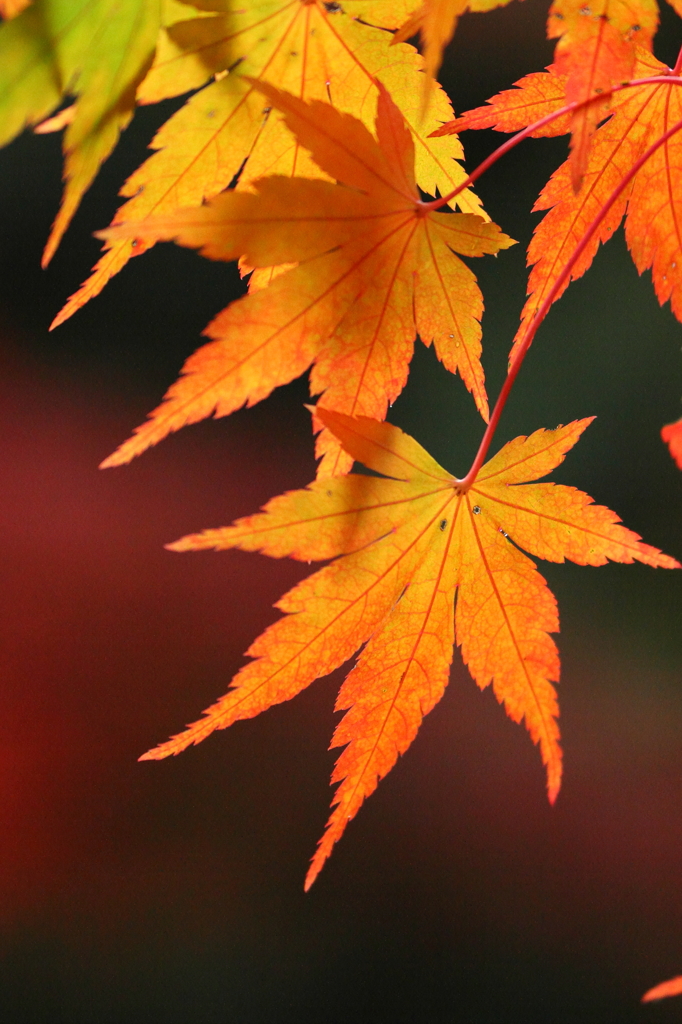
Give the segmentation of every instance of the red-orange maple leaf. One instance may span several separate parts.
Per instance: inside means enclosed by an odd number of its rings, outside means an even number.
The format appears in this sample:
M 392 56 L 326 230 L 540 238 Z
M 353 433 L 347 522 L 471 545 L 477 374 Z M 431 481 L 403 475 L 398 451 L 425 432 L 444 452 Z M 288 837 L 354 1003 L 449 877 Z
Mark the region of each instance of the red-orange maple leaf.
M 650 146 L 682 120 L 682 92 L 679 85 L 660 83 L 633 87 L 612 96 L 610 118 L 595 132 L 581 191 L 574 194 L 568 160 L 550 177 L 533 210 L 550 210 L 536 228 L 528 250 L 528 263 L 532 266 L 528 286 L 529 297 L 525 305 L 512 356 L 579 243 L 613 192 Z M 626 214 L 626 240 L 639 273 L 651 268 L 656 294 L 661 305 L 670 298 L 673 314 L 682 321 L 682 132 L 673 135 L 641 166 L 601 222 L 554 298 L 560 297 L 570 281 L 579 278 L 589 267 L 601 242 L 608 241 Z M 560 79 L 547 72 L 520 80 L 518 87 L 492 99 L 488 105 L 467 113 L 457 120 L 461 128 L 491 126 L 507 131 L 531 124 L 537 111 L 542 117 L 553 103 L 556 111 L 566 102 L 560 95 Z M 639 49 L 634 74 L 636 78 L 671 75 L 669 70 L 647 51 Z
M 304 560 L 337 559 L 296 586 L 277 603 L 286 614 L 255 641 L 247 653 L 255 659 L 239 671 L 226 695 L 185 731 L 145 754 L 143 759 L 158 759 L 177 753 L 213 732 L 294 696 L 315 679 L 332 671 L 366 645 L 338 695 L 337 710 L 348 710 L 333 736 L 332 746 L 346 746 L 334 770 L 335 806 L 305 883 L 309 888 L 348 822 L 413 740 L 423 717 L 440 698 L 447 683 L 455 638 L 479 687 L 490 685 L 514 722 L 524 720 L 547 768 L 548 796 L 553 802 L 560 787 L 561 765 L 555 683 L 559 677 L 559 656 L 549 633 L 559 630 L 556 602 L 535 566 L 519 548 L 551 561 L 601 565 L 609 559 L 671 568 L 679 565 L 620 524 L 616 515 L 573 487 L 533 482 L 561 463 L 590 420 L 512 440 L 483 467 L 471 489 L 461 494 L 454 477 L 439 466 L 417 442 L 392 425 L 317 408 L 316 416 L 334 432 L 350 456 L 384 477 L 352 475 L 324 480 L 273 499 L 262 512 L 227 527 L 187 537 L 169 546 L 175 551 L 236 548 Z
M 549 38 L 558 38 L 555 54 L 556 72 L 567 76 L 566 102 L 580 102 L 608 91 L 612 85 L 628 80 L 632 76 L 636 45 L 650 49 L 658 23 L 658 5 L 654 0 L 554 0 L 549 13 L 547 34 Z M 571 119 L 571 143 L 570 170 L 573 189 L 578 192 L 586 170 L 591 136 L 609 108 L 608 100 L 592 103 L 575 111 Z
M 416 332 L 435 349 L 446 368 L 460 373 L 484 418 L 489 414 L 479 356 L 482 300 L 474 275 L 454 252 L 473 256 L 494 253 L 514 243 L 494 225 L 470 214 L 440 213 L 421 201 L 414 179 L 414 149 L 411 135 L 386 90 L 381 86 L 375 139 L 360 121 L 318 101 L 308 103 L 261 83 L 268 102 L 283 112 L 287 125 L 325 173 L 343 185 L 321 180 L 275 176 L 254 182 L 255 192 L 229 191 L 203 207 L 110 229 L 102 234 L 108 238 L 173 239 L 217 260 L 244 257 L 250 268 L 299 263 L 270 284 L 227 307 L 206 329 L 213 341 L 190 358 L 162 405 L 103 466 L 123 464 L 171 432 L 212 414 L 226 415 L 246 403 L 250 406 L 312 366 L 311 391 L 325 394 L 325 404 L 345 412 L 382 418 L 405 384 Z M 323 455 L 322 474 L 348 471 L 353 461 L 325 431 L 318 438 L 318 455 Z
M 468 111 L 444 125 L 432 133 L 435 137 L 458 133 L 465 130 L 491 128 L 504 132 L 516 132 L 553 113 L 566 104 L 566 76 L 558 73 L 552 64 L 546 72 L 532 73 L 514 83 L 514 87 L 497 94 L 487 100 L 485 105 Z M 570 114 L 565 114 L 550 121 L 532 133 L 532 137 L 552 137 L 570 132 Z

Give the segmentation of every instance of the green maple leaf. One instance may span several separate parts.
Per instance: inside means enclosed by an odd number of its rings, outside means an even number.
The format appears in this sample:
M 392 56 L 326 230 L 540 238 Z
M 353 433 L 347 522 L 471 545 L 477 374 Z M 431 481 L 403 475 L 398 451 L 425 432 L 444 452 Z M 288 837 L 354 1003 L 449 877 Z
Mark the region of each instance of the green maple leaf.
M 83 195 L 133 115 L 136 90 L 153 60 L 161 18 L 161 0 L 37 0 L 17 17 L 0 25 L 0 145 L 9 142 L 27 126 L 36 124 L 54 110 L 67 95 L 76 99 L 72 118 L 64 136 L 64 197 L 43 256 L 43 265 L 48 264 Z

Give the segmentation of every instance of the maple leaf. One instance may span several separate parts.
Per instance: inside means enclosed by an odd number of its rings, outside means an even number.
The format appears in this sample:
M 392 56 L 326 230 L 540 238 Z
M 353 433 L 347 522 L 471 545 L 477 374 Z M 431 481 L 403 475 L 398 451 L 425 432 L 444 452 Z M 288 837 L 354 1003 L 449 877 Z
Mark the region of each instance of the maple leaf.
M 311 392 L 325 394 L 325 404 L 345 412 L 382 418 L 405 384 L 416 332 L 427 345 L 432 342 L 446 368 L 460 373 L 484 418 L 489 414 L 479 356 L 482 299 L 474 275 L 455 254 L 492 254 L 514 243 L 498 227 L 473 215 L 434 211 L 421 201 L 414 180 L 414 147 L 411 134 L 385 88 L 380 86 L 375 139 L 360 121 L 320 101 L 306 102 L 261 83 L 267 101 L 282 111 L 287 124 L 324 173 L 344 185 L 320 180 L 275 176 L 255 181 L 252 192 L 230 191 L 199 208 L 106 230 L 102 235 L 152 241 L 171 238 L 216 260 L 244 257 L 251 268 L 299 262 L 269 286 L 232 303 L 205 331 L 214 341 L 191 356 L 160 408 L 102 466 L 121 465 L 171 432 L 214 413 L 221 416 L 264 398 L 277 386 L 295 378 L 312 364 Z M 323 476 L 348 471 L 353 461 L 325 431 L 317 438 Z
M 160 21 L 160 0 L 36 0 L 16 17 L 0 26 L 0 144 L 6 144 L 27 125 L 43 120 L 68 94 L 77 96 L 75 114 L 64 135 L 64 197 L 43 255 L 43 266 L 48 263 L 99 167 L 114 148 L 120 132 L 129 122 L 133 114 L 136 89 L 152 62 Z
M 553 113 L 566 104 L 566 76 L 557 73 L 555 65 L 547 67 L 547 72 L 531 73 L 515 83 L 513 88 L 501 92 L 488 99 L 485 105 L 466 112 L 437 129 L 431 134 L 435 137 L 458 133 L 465 130 L 491 128 L 505 132 L 516 132 Z M 550 121 L 532 133 L 532 137 L 553 137 L 570 132 L 570 114 L 565 114 Z
M 671 454 L 679 468 L 682 469 L 682 419 L 674 423 L 664 426 L 661 431 L 662 439 L 668 444 Z
M 394 35 L 394 44 L 407 40 L 420 33 L 427 74 L 435 79 L 442 63 L 443 51 L 453 36 L 460 16 L 467 11 L 476 12 L 485 12 L 501 6 L 506 6 L 511 0 L 424 0 L 420 7 L 410 15 Z
M 269 83 L 305 99 L 324 100 L 360 119 L 369 129 L 375 120 L 379 80 L 388 88 L 409 125 L 416 146 L 415 167 L 418 186 L 431 195 L 447 194 L 464 181 L 461 145 L 457 139 L 428 140 L 432 124 L 452 118 L 451 102 L 435 82 L 429 81 L 428 121 L 422 121 L 420 106 L 423 60 L 412 46 L 388 47 L 392 36 L 384 29 L 397 26 L 410 12 L 406 0 L 344 0 L 343 6 L 316 0 L 253 0 L 247 6 L 234 0 L 216 1 L 217 14 L 174 23 L 162 35 L 154 65 L 138 91 L 138 102 L 150 103 L 206 85 L 163 125 L 151 143 L 156 152 L 127 180 L 121 191 L 129 199 L 115 214 L 113 224 L 175 212 L 178 208 L 195 205 L 222 192 L 238 174 L 240 189 L 266 174 L 325 176 L 277 118 L 270 117 L 253 79 Z M 84 285 L 70 298 L 51 326 L 56 327 L 102 290 L 108 280 L 145 247 L 123 240 L 111 242 Z M 457 195 L 459 209 L 484 216 L 479 199 L 468 189 Z
M 653 1002 L 665 998 L 677 995 L 682 994 L 682 976 L 677 976 L 667 981 L 659 984 L 647 991 L 641 999 L 641 1003 Z
M 567 75 L 566 102 L 580 102 L 608 91 L 612 85 L 628 80 L 632 75 L 637 45 L 650 50 L 658 24 L 658 7 L 655 0 L 569 0 L 554 0 L 550 9 L 547 30 L 548 38 L 558 38 L 555 54 L 556 72 Z M 578 109 L 572 114 L 570 169 L 573 190 L 578 193 L 587 167 L 590 140 L 595 129 L 608 111 L 609 101 L 603 100 Z
M 534 206 L 535 211 L 550 210 L 535 230 L 528 250 L 529 276 L 527 300 L 510 359 L 522 343 L 527 330 L 589 227 L 599 214 L 608 198 L 647 149 L 682 119 L 682 95 L 678 86 L 659 83 L 639 86 L 613 94 L 609 119 L 594 134 L 583 185 L 578 195 L 574 194 L 568 160 L 553 174 Z M 554 298 L 560 298 L 571 280 L 579 278 L 589 268 L 601 242 L 608 241 L 626 214 L 625 230 L 628 247 L 640 274 L 651 268 L 656 295 L 661 305 L 670 298 L 672 311 L 678 319 L 682 319 L 682 239 L 679 226 L 679 212 L 682 201 L 682 135 L 673 135 L 644 163 L 605 216 Z M 537 82 L 545 77 L 545 92 L 557 109 L 564 105 L 551 73 L 542 73 L 517 82 L 518 89 L 508 91 L 498 106 L 495 97 L 489 105 L 464 114 L 459 120 L 474 128 L 486 124 L 508 131 L 524 126 L 523 108 L 525 95 L 530 125 L 537 107 Z M 637 78 L 671 75 L 669 69 L 647 51 L 639 49 L 634 73 Z M 509 93 L 520 93 L 514 109 L 509 106 Z
M 524 721 L 546 764 L 548 796 L 553 802 L 560 787 L 561 765 L 555 684 L 559 676 L 559 655 L 549 633 L 559 630 L 556 601 L 525 551 L 550 561 L 600 565 L 609 559 L 672 568 L 680 565 L 622 526 L 616 515 L 573 487 L 533 482 L 559 465 L 591 420 L 586 418 L 555 430 L 541 430 L 506 444 L 483 468 L 467 493 L 459 493 L 456 479 L 437 464 L 417 442 L 394 426 L 364 418 L 353 418 L 317 406 L 316 416 L 335 433 L 349 455 L 382 477 L 354 475 L 316 481 L 306 488 L 274 498 L 261 512 L 227 527 L 186 537 L 168 546 L 175 551 L 236 548 L 305 560 L 337 559 L 294 587 L 276 604 L 286 615 L 267 629 L 246 652 L 255 659 L 239 671 L 227 693 L 187 730 L 143 755 L 143 760 L 164 758 L 202 740 L 212 732 L 294 696 L 317 678 L 331 672 L 365 645 L 356 665 L 341 688 L 335 709 L 348 711 L 332 738 L 332 746 L 346 746 L 334 770 L 335 806 L 305 882 L 308 889 L 351 818 L 414 739 L 422 719 L 439 700 L 447 683 L 455 638 L 474 679 L 482 689 L 490 684 L 513 721 Z

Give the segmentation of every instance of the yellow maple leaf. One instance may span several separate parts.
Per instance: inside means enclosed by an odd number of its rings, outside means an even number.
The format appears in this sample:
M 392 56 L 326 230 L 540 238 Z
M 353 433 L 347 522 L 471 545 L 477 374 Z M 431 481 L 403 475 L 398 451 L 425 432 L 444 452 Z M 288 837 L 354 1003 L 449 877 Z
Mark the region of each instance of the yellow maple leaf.
M 250 79 L 269 83 L 305 99 L 325 100 L 372 127 L 378 98 L 377 80 L 387 87 L 410 127 L 415 144 L 415 169 L 418 186 L 430 195 L 447 194 L 463 182 L 466 174 L 458 162 L 464 154 L 458 139 L 427 139 L 432 127 L 452 118 L 451 102 L 436 83 L 430 82 L 428 119 L 422 122 L 420 108 L 423 60 L 412 46 L 389 47 L 392 36 L 377 25 L 398 24 L 409 7 L 380 0 L 350 0 L 341 7 L 318 0 L 253 0 L 247 5 L 230 0 L 213 16 L 178 22 L 163 33 L 153 68 L 138 92 L 139 102 L 153 102 L 206 84 L 159 131 L 151 145 L 157 151 L 126 182 L 121 193 L 130 198 L 116 213 L 113 224 L 166 214 L 219 194 L 240 173 L 240 188 L 267 174 L 324 176 L 280 120 L 270 116 L 262 95 Z M 70 298 L 51 326 L 55 327 L 95 296 L 132 256 L 144 252 L 144 246 L 133 247 L 130 241 L 112 241 L 83 286 Z M 485 216 L 477 197 L 468 189 L 456 197 L 460 210 Z

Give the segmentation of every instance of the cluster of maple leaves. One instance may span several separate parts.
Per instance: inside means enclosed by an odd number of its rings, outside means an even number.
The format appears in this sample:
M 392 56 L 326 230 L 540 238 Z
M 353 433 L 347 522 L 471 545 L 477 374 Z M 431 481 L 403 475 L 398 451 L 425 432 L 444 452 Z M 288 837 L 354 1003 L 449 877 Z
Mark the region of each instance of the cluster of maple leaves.
M 626 238 L 639 273 L 651 268 L 657 296 L 682 320 L 682 82 L 651 50 L 659 16 L 655 0 L 553 0 L 547 34 L 557 40 L 555 63 L 458 118 L 434 76 L 461 13 L 493 9 L 502 0 L 396 0 L 32 0 L 0 0 L 0 143 L 8 142 L 28 125 L 40 132 L 64 130 L 64 198 L 45 249 L 48 263 L 91 181 L 138 105 L 191 94 L 153 139 L 154 152 L 121 188 L 126 200 L 101 236 L 106 247 L 91 276 L 58 313 L 55 327 L 98 293 L 129 260 L 164 239 L 197 249 L 210 259 L 238 260 L 249 291 L 207 325 L 208 342 L 191 357 L 159 407 L 102 466 L 122 465 L 184 425 L 251 405 L 309 369 L 319 470 L 309 487 L 274 498 L 261 512 L 229 526 L 182 538 L 171 549 L 238 548 L 328 564 L 288 592 L 277 605 L 285 614 L 256 640 L 226 695 L 185 731 L 143 756 L 160 759 L 288 698 L 362 650 L 340 691 L 336 709 L 345 711 L 331 744 L 345 747 L 336 765 L 334 809 L 306 879 L 310 886 L 348 822 L 407 747 L 446 686 L 455 642 L 479 687 L 490 685 L 512 720 L 524 721 L 546 764 L 549 799 L 554 801 L 562 779 L 556 694 L 560 659 L 550 634 L 559 629 L 556 602 L 529 556 L 596 566 L 612 560 L 672 568 L 680 565 L 622 526 L 617 516 L 574 488 L 536 481 L 561 463 L 590 420 L 517 438 L 485 461 L 500 413 L 533 336 L 548 309 L 626 217 Z M 465 176 L 459 132 L 487 127 L 518 133 L 501 151 L 527 136 L 571 134 L 569 158 L 549 180 L 534 208 L 548 211 L 530 242 L 528 298 L 510 355 L 510 377 L 490 416 L 480 357 L 482 297 L 474 274 L 461 258 L 495 254 L 515 243 L 488 218 L 471 186 L 483 169 Z M 417 335 L 464 382 L 487 426 L 476 461 L 462 481 L 442 469 L 417 442 L 383 420 L 405 384 Z M 682 420 L 662 432 L 682 469 Z M 355 460 L 378 475 L 352 474 Z M 421 33 L 421 52 L 405 41 Z

